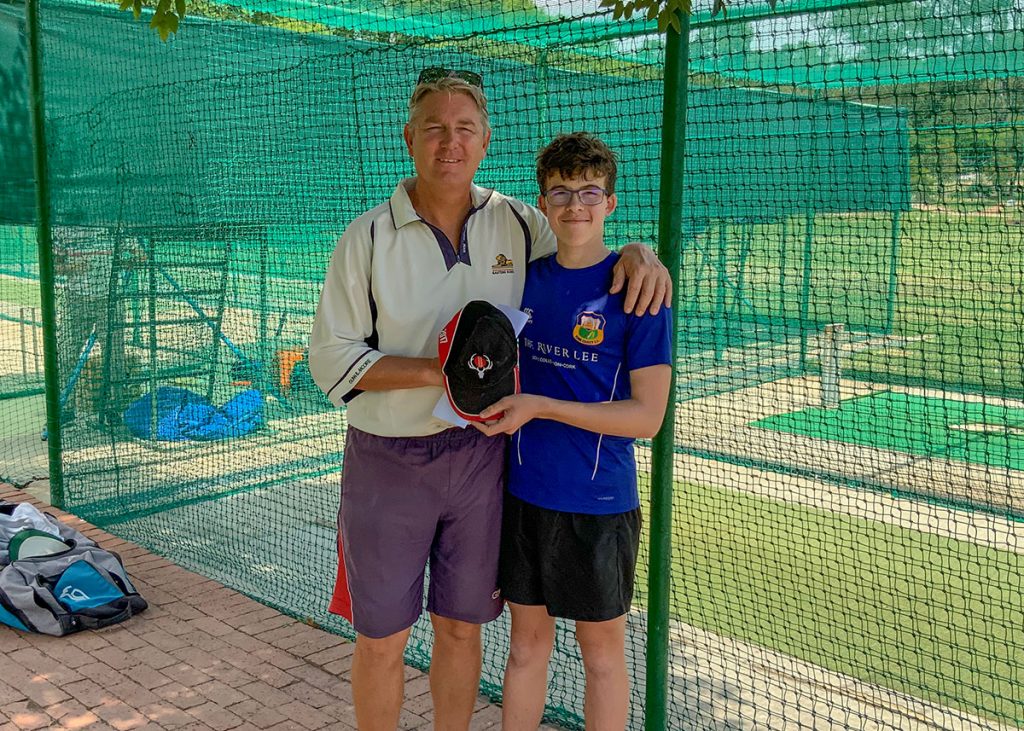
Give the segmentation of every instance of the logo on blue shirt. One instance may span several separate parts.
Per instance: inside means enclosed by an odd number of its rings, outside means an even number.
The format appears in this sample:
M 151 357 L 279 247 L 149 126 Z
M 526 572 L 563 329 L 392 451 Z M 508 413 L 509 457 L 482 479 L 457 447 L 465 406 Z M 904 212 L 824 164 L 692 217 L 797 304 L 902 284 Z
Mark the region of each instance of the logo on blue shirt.
M 603 341 L 606 322 L 604 315 L 599 312 L 585 311 L 577 315 L 576 321 L 573 331 L 573 338 L 581 344 L 594 346 L 598 345 Z

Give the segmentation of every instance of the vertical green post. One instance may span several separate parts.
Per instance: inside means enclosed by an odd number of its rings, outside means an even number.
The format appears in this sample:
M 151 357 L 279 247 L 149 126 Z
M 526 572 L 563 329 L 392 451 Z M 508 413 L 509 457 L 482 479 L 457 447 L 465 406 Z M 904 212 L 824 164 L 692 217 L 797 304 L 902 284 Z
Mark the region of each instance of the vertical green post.
M 778 285 L 779 289 L 779 315 L 783 334 L 788 340 L 788 334 L 786 300 L 786 282 L 787 250 L 787 226 L 788 216 L 783 216 L 781 220 L 781 229 L 780 236 Z
M 28 57 L 30 96 L 30 114 L 33 132 L 34 164 L 37 216 L 37 235 L 44 358 L 45 396 L 47 419 L 48 458 L 51 504 L 59 508 L 65 507 L 64 483 L 62 465 L 62 436 L 60 420 L 60 378 L 57 347 L 56 327 L 55 279 L 52 252 L 52 242 L 50 201 L 42 71 L 41 31 L 39 15 L 39 0 L 26 0 L 26 19 L 28 38 Z
M 259 297 L 258 348 L 261 371 L 257 384 L 258 388 L 267 388 L 267 384 L 263 382 L 264 377 L 271 372 L 272 365 L 271 360 L 274 356 L 274 352 L 269 341 L 269 235 L 267 227 L 261 227 L 259 235 L 259 278 L 260 286 Z
M 716 279 L 714 310 L 714 354 L 716 363 L 721 361 L 726 345 L 726 291 L 728 258 L 727 253 L 728 249 L 726 225 L 726 221 L 722 218 L 719 222 L 718 237 L 718 244 L 715 267 Z
M 537 145 L 538 149 L 548 142 L 548 121 L 547 117 L 548 107 L 548 67 L 547 62 L 548 48 L 544 47 L 537 52 L 536 63 L 537 77 L 536 81 L 537 87 L 538 108 L 537 113 Z
M 892 334 L 897 296 L 900 225 L 900 211 L 895 209 L 892 214 L 891 245 L 888 290 L 886 306 L 885 334 Z
M 646 676 L 646 704 L 645 727 L 646 731 L 663 731 L 667 726 L 669 646 L 669 618 L 671 587 L 673 469 L 674 462 L 676 394 L 675 370 L 678 354 L 677 324 L 673 308 L 672 347 L 673 366 L 669 399 L 664 420 L 652 446 L 652 477 L 650 519 L 650 550 Z M 666 41 L 660 182 L 658 255 L 671 274 L 675 294 L 678 299 L 684 195 L 684 175 L 689 39 L 689 14 L 680 14 L 680 32 L 669 27 Z
M 157 300 L 158 296 L 156 248 L 155 236 L 151 233 L 146 240 L 146 258 L 148 294 L 147 299 L 148 335 L 148 350 L 150 409 L 150 435 L 155 441 L 158 431 L 158 376 L 159 360 L 158 353 Z
M 811 288 L 814 227 L 814 211 L 806 213 L 805 236 L 803 252 L 803 264 L 799 313 L 800 343 L 799 365 L 801 373 L 806 371 L 808 331 Z

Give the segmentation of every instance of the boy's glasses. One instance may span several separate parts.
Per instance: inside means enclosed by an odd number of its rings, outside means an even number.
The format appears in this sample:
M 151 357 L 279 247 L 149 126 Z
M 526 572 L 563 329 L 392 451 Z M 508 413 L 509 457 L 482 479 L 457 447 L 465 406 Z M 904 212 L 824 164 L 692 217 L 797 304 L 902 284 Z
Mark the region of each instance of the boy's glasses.
M 600 205 L 608 194 L 608 190 L 595 186 L 590 186 L 577 190 L 572 190 L 561 187 L 554 188 L 543 192 L 542 194 L 549 205 L 560 207 L 569 205 L 573 197 L 577 196 L 581 204 L 588 206 Z
M 440 67 L 429 67 L 422 70 L 418 78 L 417 85 L 436 82 L 446 78 L 455 78 L 463 81 L 482 90 L 483 86 L 482 76 L 475 72 L 467 70 L 459 70 Z

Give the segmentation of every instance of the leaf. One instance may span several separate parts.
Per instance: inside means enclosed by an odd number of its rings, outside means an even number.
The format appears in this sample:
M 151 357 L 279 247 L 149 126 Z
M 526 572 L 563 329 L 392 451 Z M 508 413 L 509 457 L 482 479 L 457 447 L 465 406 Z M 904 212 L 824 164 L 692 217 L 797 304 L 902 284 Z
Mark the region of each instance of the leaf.
M 669 13 L 663 11 L 658 18 L 658 30 L 663 33 L 666 32 L 669 26 L 671 17 Z
M 647 20 L 651 21 L 658 17 L 659 11 L 658 4 L 652 3 L 648 9 L 647 16 Z
M 119 4 L 119 10 L 124 11 L 133 5 L 133 0 L 121 0 Z
M 141 16 L 142 5 L 141 0 L 134 0 L 133 7 L 133 15 L 135 20 L 139 20 Z
M 183 20 L 186 15 L 186 0 L 175 0 L 175 4 L 176 14 L 179 20 Z M 175 32 L 178 31 L 176 27 Z

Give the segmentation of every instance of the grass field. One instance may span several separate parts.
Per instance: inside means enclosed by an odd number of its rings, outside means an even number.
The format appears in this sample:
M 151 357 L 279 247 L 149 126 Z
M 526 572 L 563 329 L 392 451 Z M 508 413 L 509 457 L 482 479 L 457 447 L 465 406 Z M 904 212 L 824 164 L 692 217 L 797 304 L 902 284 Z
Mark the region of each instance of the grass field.
M 841 673 L 977 715 L 1016 725 L 1024 722 L 1024 629 L 1024 556 L 887 524 L 704 485 L 677 484 L 675 495 L 671 612 L 679 621 L 776 650 Z

